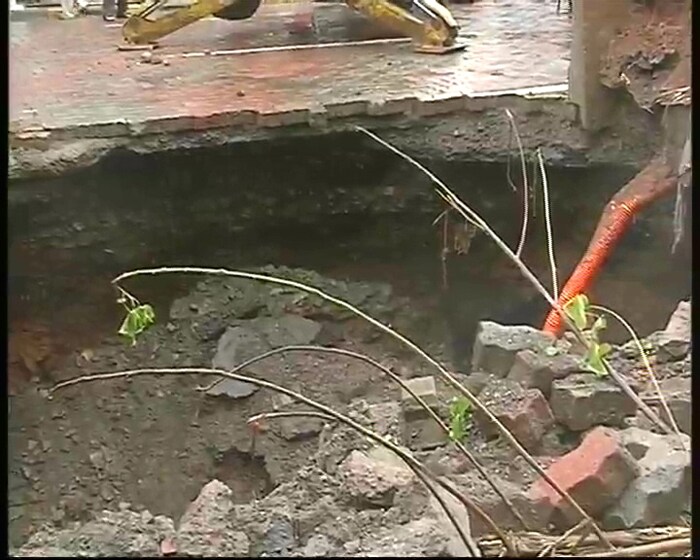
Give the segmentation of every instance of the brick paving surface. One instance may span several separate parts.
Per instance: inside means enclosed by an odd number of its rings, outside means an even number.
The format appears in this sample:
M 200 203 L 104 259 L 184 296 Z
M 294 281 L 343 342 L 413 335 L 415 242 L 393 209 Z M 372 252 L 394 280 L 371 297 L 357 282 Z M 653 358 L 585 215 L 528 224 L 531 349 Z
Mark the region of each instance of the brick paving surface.
M 461 37 L 468 47 L 462 52 L 441 56 L 414 53 L 408 43 L 350 46 L 242 54 L 214 54 L 218 51 L 263 45 L 308 43 L 308 37 L 292 33 L 304 25 L 309 6 L 268 6 L 248 22 L 232 22 L 214 19 L 203 20 L 162 40 L 158 53 L 168 64 L 144 63 L 141 52 L 117 50 L 121 32 L 118 26 L 107 26 L 97 15 L 66 21 L 40 16 L 10 23 L 10 135 L 17 140 L 43 134 L 61 138 L 122 136 L 161 131 L 196 130 L 233 125 L 278 126 L 309 121 L 309 115 L 326 113 L 327 117 L 390 113 L 393 102 L 412 98 L 414 103 L 467 97 L 492 91 L 561 83 L 567 80 L 571 19 L 557 12 L 555 0 L 481 0 L 472 4 L 451 7 L 462 25 Z M 398 113 L 406 110 L 396 103 Z M 316 13 L 327 6 L 315 6 Z

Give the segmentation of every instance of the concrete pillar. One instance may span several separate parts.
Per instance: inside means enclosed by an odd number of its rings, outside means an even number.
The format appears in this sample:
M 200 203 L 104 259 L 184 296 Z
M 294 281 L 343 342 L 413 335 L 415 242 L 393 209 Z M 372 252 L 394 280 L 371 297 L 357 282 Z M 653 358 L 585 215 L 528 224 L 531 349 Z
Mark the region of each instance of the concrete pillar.
M 625 25 L 630 13 L 630 0 L 573 0 L 573 33 L 569 74 L 569 94 L 571 101 L 579 107 L 582 124 L 585 130 L 596 131 L 604 127 L 613 107 L 611 92 L 600 83 L 599 74 L 602 58 L 606 53 L 610 41 L 618 30 Z

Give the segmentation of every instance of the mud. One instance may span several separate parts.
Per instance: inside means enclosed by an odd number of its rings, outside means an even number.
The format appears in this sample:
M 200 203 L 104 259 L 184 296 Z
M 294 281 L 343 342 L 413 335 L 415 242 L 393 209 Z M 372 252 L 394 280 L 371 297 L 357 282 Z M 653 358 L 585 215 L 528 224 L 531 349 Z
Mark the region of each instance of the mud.
M 674 0 L 666 2 L 653 2 L 651 9 L 640 6 L 633 10 L 627 23 L 611 42 L 601 69 L 601 80 L 607 87 L 627 89 L 637 104 L 646 109 L 651 109 L 658 101 L 663 105 L 679 103 L 685 105 L 690 105 L 690 94 L 684 95 L 683 100 L 674 102 L 660 99 L 661 95 L 690 86 L 691 37 L 690 23 L 691 19 L 691 3 L 684 0 Z

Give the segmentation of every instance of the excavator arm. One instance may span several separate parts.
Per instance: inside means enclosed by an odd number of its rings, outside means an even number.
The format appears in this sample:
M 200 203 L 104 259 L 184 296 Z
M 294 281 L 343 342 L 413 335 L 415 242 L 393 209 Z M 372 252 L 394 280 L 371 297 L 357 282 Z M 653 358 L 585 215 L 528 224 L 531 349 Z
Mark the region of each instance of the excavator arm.
M 449 10 L 437 0 L 345 0 L 350 7 L 366 16 L 387 26 L 413 39 L 418 52 L 423 52 L 439 54 L 459 50 L 465 47 L 456 43 L 459 26 Z M 133 44 L 145 44 L 153 42 L 205 17 L 214 16 L 231 20 L 240 20 L 250 18 L 260 6 L 262 0 L 196 0 L 188 6 L 176 9 L 153 20 L 148 17 L 166 4 L 166 0 L 154 0 L 153 2 L 127 20 L 123 28 L 123 36 L 126 42 Z
M 155 0 L 143 9 L 130 17 L 125 23 L 122 30 L 125 41 L 132 44 L 145 44 L 153 42 L 199 20 L 212 15 L 225 19 L 236 20 L 248 19 L 256 12 L 262 0 L 196 0 L 188 6 L 175 9 L 170 12 L 155 19 L 148 19 L 152 14 L 166 5 L 167 0 Z

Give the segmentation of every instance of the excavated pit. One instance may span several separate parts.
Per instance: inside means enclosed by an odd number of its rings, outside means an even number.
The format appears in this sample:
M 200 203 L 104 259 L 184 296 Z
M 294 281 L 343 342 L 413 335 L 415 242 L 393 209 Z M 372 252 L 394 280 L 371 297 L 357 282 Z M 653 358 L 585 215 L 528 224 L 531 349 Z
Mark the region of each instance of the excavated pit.
M 455 218 L 446 232 L 433 222 L 442 209 L 427 179 L 420 172 L 359 133 L 144 155 L 118 154 L 91 168 L 58 178 L 10 183 L 9 189 L 10 311 L 10 446 L 10 534 L 15 545 L 43 521 L 61 522 L 123 501 L 136 502 L 154 512 L 178 517 L 204 483 L 215 475 L 226 481 L 242 502 L 265 494 L 273 484 L 263 461 L 237 447 L 207 447 L 200 411 L 178 400 L 145 413 L 149 400 L 165 398 L 151 393 L 148 380 L 140 380 L 109 414 L 81 399 L 99 399 L 97 389 L 74 392 L 69 400 L 42 406 L 36 390 L 62 378 L 74 363 L 89 359 L 98 347 L 119 345 L 114 336 L 121 317 L 109 280 L 121 271 L 147 266 L 186 265 L 238 268 L 273 264 L 309 269 L 331 278 L 389 283 L 397 295 L 406 297 L 422 322 L 411 335 L 424 344 L 443 344 L 457 368 L 464 369 L 479 318 L 539 326 L 547 310 L 515 270 L 483 235 L 474 236 L 466 255 L 449 254 L 444 268 L 440 252 L 465 241 Z M 591 297 L 623 314 L 644 335 L 663 326 L 679 300 L 688 296 L 690 288 L 690 250 L 686 247 L 671 255 L 672 199 L 653 207 L 635 223 L 601 276 Z M 584 250 L 605 202 L 636 170 L 628 167 L 548 168 L 555 245 L 560 278 L 565 279 Z M 482 164 L 422 160 L 476 210 L 514 247 L 521 227 L 522 195 L 507 184 L 507 163 Z M 193 280 L 169 277 L 135 281 L 132 285 L 142 299 L 152 302 L 163 323 L 173 300 L 186 294 L 194 284 Z M 549 286 L 544 238 L 542 198 L 538 193 L 524 256 L 533 269 Z M 129 460 L 150 454 L 168 464 L 161 476 L 149 480 L 130 468 Z M 110 462 L 108 454 L 128 454 L 106 478 L 98 465 Z M 299 454 L 308 454 L 308 441 L 288 444 Z M 509 171 L 519 185 L 519 163 L 514 158 Z M 118 357 L 130 350 L 114 350 L 113 370 L 123 366 Z M 613 327 L 608 334 L 614 342 L 627 338 Z M 94 424 L 85 436 L 79 432 L 88 423 Z M 233 418 L 223 432 L 237 429 Z M 230 414 L 245 417 L 249 410 L 235 411 Z M 65 463 L 60 469 L 51 469 L 59 459 Z M 377 385 L 364 392 L 387 390 Z M 136 415 L 124 420 L 127 409 Z

